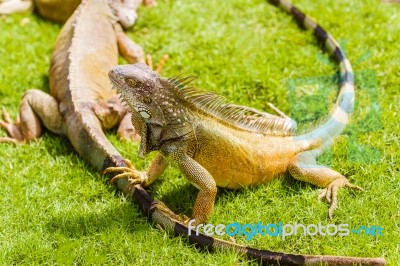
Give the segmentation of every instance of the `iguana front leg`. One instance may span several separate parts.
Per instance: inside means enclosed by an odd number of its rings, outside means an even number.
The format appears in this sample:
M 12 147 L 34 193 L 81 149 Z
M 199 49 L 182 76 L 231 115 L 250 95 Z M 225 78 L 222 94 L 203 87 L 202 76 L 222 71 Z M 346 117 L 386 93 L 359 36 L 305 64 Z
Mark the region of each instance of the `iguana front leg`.
M 212 213 L 214 205 L 217 189 L 216 182 L 208 171 L 197 162 L 186 154 L 182 153 L 176 153 L 169 156 L 176 166 L 180 169 L 183 174 L 199 191 L 193 208 L 192 217 L 195 220 L 193 224 L 199 224 L 206 221 Z
M 208 172 L 208 171 L 193 159 L 184 153 L 173 153 L 168 155 L 169 159 L 180 169 L 183 174 L 195 187 L 199 189 L 199 192 L 194 205 L 192 216 L 195 221 L 191 224 L 198 224 L 207 220 L 212 213 L 217 191 L 216 183 L 213 178 Z M 136 170 L 128 161 L 127 163 L 129 167 L 110 167 L 105 170 L 104 174 L 121 172 L 121 173 L 112 178 L 111 183 L 121 178 L 128 178 L 131 182 L 130 187 L 140 183 L 143 186 L 148 186 L 158 178 L 164 171 L 169 164 L 163 155 L 159 154 L 152 162 L 147 172 L 143 172 Z M 179 219 L 183 222 L 187 222 L 189 219 Z
M 20 121 L 13 123 L 9 118 L 7 112 L 3 113 L 4 121 L 0 119 L 0 126 L 5 128 L 11 138 L 17 142 L 29 141 L 41 136 L 41 123 L 49 130 L 57 134 L 61 134 L 62 130 L 63 120 L 58 108 L 58 102 L 51 96 L 39 90 L 28 90 L 24 95 L 21 102 L 19 112 Z M 3 139 L 0 142 L 10 142 L 10 139 Z
M 130 188 L 135 185 L 139 184 L 145 187 L 153 183 L 165 170 L 169 163 L 165 160 L 164 155 L 158 154 L 151 163 L 150 166 L 146 172 L 136 170 L 132 164 L 128 160 L 124 160 L 128 167 L 110 167 L 104 170 L 103 174 L 117 173 L 122 172 L 114 176 L 110 181 L 112 183 L 119 179 L 123 178 L 127 178 L 130 182 Z
M 118 128 L 117 133 L 118 137 L 125 140 L 136 141 L 140 140 L 140 137 L 137 133 L 131 122 L 131 114 L 127 110 L 127 109 L 117 96 L 110 99 L 99 102 L 93 106 L 93 110 L 96 116 L 101 123 L 102 129 L 109 129 L 113 127 L 118 124 Z
M 145 60 L 144 52 L 141 46 L 140 46 L 130 39 L 124 32 L 122 28 L 119 24 L 115 24 L 114 28 L 116 32 L 117 39 L 119 52 L 127 61 L 128 63 L 132 64 L 140 62 L 145 63 L 153 70 L 153 63 L 150 55 L 147 55 L 147 57 Z M 156 71 L 158 73 L 160 72 L 168 59 L 168 55 L 164 55 L 158 64 Z
M 116 33 L 117 41 L 119 52 L 130 64 L 140 62 L 144 63 L 145 61 L 144 53 L 142 47 L 137 44 L 130 39 L 124 32 L 121 26 L 118 23 L 114 25 L 114 29 Z

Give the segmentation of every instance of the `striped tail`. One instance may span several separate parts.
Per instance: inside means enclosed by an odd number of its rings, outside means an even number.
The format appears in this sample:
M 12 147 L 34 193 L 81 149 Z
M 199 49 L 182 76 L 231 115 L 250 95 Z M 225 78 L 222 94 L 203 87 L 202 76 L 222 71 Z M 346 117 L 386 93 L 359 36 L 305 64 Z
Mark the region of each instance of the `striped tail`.
M 317 155 L 326 147 L 330 146 L 333 140 L 333 137 L 340 135 L 349 122 L 351 113 L 353 112 L 355 95 L 354 86 L 354 78 L 351 65 L 343 50 L 335 39 L 311 18 L 307 16 L 297 8 L 285 0 L 270 0 L 271 4 L 278 6 L 287 12 L 291 14 L 300 26 L 300 27 L 312 30 L 318 41 L 322 43 L 328 51 L 338 63 L 340 67 L 340 89 L 338 97 L 334 107 L 330 114 L 329 119 L 322 125 L 310 133 L 296 137 L 296 139 L 322 139 L 322 147 L 318 150 L 317 150 L 315 155 Z
M 196 246 L 210 250 L 210 251 L 218 249 L 223 250 L 234 250 L 239 254 L 244 255 L 255 260 L 262 265 L 351 265 L 385 265 L 385 260 L 382 258 L 366 258 L 338 256 L 314 255 L 308 255 L 294 254 L 258 249 L 241 245 L 217 238 L 212 237 L 188 228 L 188 226 L 178 221 L 182 218 L 174 213 L 161 202 L 154 200 L 140 185 L 135 185 L 135 189 L 132 193 L 125 189 L 128 184 L 123 178 L 118 181 L 119 187 L 138 202 L 141 209 L 155 222 L 168 232 L 178 236 L 183 236 L 188 238 L 190 243 L 196 244 Z

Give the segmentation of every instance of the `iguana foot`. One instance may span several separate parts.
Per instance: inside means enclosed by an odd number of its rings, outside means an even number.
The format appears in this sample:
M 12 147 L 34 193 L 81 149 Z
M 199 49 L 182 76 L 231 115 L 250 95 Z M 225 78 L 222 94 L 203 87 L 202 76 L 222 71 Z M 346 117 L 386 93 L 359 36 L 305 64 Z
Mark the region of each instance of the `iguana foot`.
M 337 207 L 337 192 L 339 188 L 343 187 L 347 187 L 360 190 L 364 190 L 361 187 L 351 184 L 349 180 L 343 176 L 332 181 L 326 188 L 321 191 L 318 197 L 321 201 L 321 199 L 326 198 L 327 202 L 330 203 L 330 207 L 328 213 L 329 218 L 332 219 L 333 213 L 334 211 Z
M 187 216 L 183 214 L 177 214 L 175 213 L 170 209 L 162 202 L 158 201 L 155 201 L 150 208 L 151 209 L 155 209 L 161 212 L 165 215 L 178 222 L 182 224 L 187 225 L 191 219 Z
M 103 174 L 116 173 L 120 172 L 122 173 L 115 175 L 112 179 L 111 177 L 110 183 L 113 183 L 122 178 L 128 178 L 130 184 L 128 185 L 128 189 L 130 189 L 134 186 L 138 184 L 144 184 L 147 179 L 147 175 L 146 172 L 139 171 L 135 169 L 135 168 L 129 160 L 125 159 L 124 158 L 124 162 L 128 165 L 124 167 L 110 167 L 106 168 L 103 172 Z
M 3 113 L 2 115 L 4 120 L 0 120 L 0 127 L 4 128 L 7 132 L 10 137 L 4 137 L 0 138 L 0 142 L 5 142 L 16 143 L 23 142 L 24 140 L 19 126 L 20 124 L 18 116 L 15 123 L 13 123 L 8 113 L 3 108 Z
M 165 54 L 161 59 L 158 64 L 156 69 L 155 72 L 160 73 L 166 63 L 167 59 L 168 61 L 169 55 L 167 54 Z M 152 71 L 153 69 L 153 62 L 152 57 L 149 53 L 146 57 L 146 63 L 149 67 Z

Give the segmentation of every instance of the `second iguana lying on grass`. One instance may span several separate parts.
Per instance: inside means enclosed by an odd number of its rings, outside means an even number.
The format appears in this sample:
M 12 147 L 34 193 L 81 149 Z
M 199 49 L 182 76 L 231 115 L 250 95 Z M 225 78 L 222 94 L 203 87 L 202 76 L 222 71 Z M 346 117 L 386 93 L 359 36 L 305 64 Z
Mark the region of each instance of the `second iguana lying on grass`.
M 130 123 L 130 115 L 115 93 L 110 91 L 107 75 L 109 69 L 118 62 L 119 52 L 131 63 L 144 61 L 143 49 L 124 34 L 121 25 L 130 26 L 136 21 L 135 11 L 137 0 L 124 1 L 120 0 L 84 0 L 63 27 L 58 37 L 52 57 L 49 74 L 50 94 L 37 90 L 29 90 L 24 94 L 20 107 L 20 120 L 13 124 L 5 111 L 4 115 L 5 121 L 0 120 L 0 126 L 6 129 L 11 138 L 0 138 L 0 142 L 23 142 L 32 140 L 41 136 L 41 124 L 54 133 L 64 135 L 69 139 L 76 151 L 94 167 L 99 170 L 103 169 L 104 161 L 117 165 L 112 156 L 120 156 L 118 151 L 111 145 L 102 130 L 118 126 L 118 132 L 121 137 L 127 139 L 135 138 L 136 134 Z

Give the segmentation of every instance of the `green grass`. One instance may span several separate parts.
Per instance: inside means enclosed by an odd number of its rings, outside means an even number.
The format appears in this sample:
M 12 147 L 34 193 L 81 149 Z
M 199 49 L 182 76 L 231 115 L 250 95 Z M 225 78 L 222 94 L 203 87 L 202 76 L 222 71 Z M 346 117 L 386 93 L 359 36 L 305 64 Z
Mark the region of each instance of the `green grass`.
M 358 83 L 357 92 L 357 105 L 352 126 L 320 160 L 347 176 L 354 183 L 365 188 L 365 193 L 342 189 L 339 194 L 339 206 L 332 221 L 326 218 L 328 204 L 317 201 L 317 188 L 285 176 L 266 185 L 234 191 L 220 189 L 210 223 L 278 223 L 346 223 L 354 227 L 363 225 L 384 227 L 384 236 L 293 236 L 283 240 L 273 237 L 257 237 L 247 242 L 244 237 L 236 237 L 236 242 L 272 250 L 295 253 L 385 257 L 390 265 L 400 265 L 399 224 L 400 217 L 399 152 L 400 127 L 398 122 L 400 97 L 399 88 L 400 81 L 398 41 L 400 37 L 400 6 L 370 0 L 360 1 L 331 0 L 327 1 L 296 0 L 299 7 L 316 19 L 345 45 L 347 54 L 354 67 Z M 93 170 L 76 154 L 66 138 L 46 132 L 43 137 L 28 145 L 0 144 L 0 191 L 2 191 L 0 209 L 0 264 L 179 264 L 247 264 L 246 259 L 232 252 L 209 253 L 195 249 L 184 239 L 170 236 L 147 221 L 135 204 L 128 201 L 105 182 L 101 175 Z M 140 8 L 138 24 L 127 33 L 156 59 L 168 52 L 170 59 L 163 72 L 164 76 L 174 76 L 182 73 L 199 75 L 196 86 L 222 94 L 232 101 L 268 111 L 267 102 L 271 102 L 300 122 L 300 132 L 313 126 L 326 115 L 335 98 L 335 85 L 332 78 L 337 69 L 317 45 L 311 34 L 300 30 L 290 17 L 262 0 L 206 1 L 159 1 L 158 7 L 152 9 Z M 29 13 L 0 18 L 0 106 L 6 108 L 15 118 L 21 96 L 29 87 L 49 91 L 47 72 L 51 52 L 60 27 Z M 176 212 L 190 215 L 197 190 L 186 182 L 177 170 L 170 169 L 150 189 L 155 198 L 163 201 Z M 139 169 L 149 165 L 150 157 L 142 161 L 137 157 L 138 145 L 118 141 L 111 131 L 108 137 L 126 158 L 130 158 Z M 20 27 L 20 21 L 27 16 L 31 22 Z

